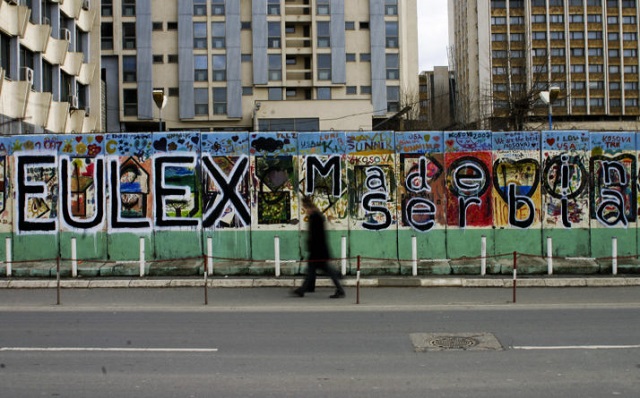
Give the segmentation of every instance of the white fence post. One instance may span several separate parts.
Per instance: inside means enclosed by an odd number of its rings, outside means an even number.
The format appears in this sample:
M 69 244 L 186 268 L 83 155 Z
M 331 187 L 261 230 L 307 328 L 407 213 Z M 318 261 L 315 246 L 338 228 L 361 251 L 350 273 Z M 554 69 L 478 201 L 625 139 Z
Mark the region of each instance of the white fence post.
M 418 273 L 418 269 L 417 240 L 416 236 L 412 236 L 412 275 L 417 277 Z
M 212 275 L 213 271 L 213 244 L 212 237 L 207 237 L 207 271 L 209 275 Z
M 6 264 L 6 276 L 11 278 L 12 274 L 12 242 L 11 238 L 7 237 L 5 240 L 5 244 Z
M 486 244 L 486 236 L 482 235 L 481 240 L 481 276 L 485 276 L 486 274 L 486 263 L 487 265 L 486 252 L 487 249 Z
M 72 277 L 77 277 L 78 273 L 77 252 L 77 244 L 75 236 L 74 238 L 71 238 L 71 259 L 72 273 Z
M 347 271 L 347 241 L 346 236 L 342 236 L 341 241 L 341 256 L 342 260 L 341 271 L 343 276 L 345 276 Z
M 140 237 L 139 242 L 139 269 L 140 277 L 144 277 L 145 275 L 145 259 L 146 255 L 145 250 L 145 241 L 143 237 Z
M 552 243 L 552 239 L 551 237 L 547 237 L 547 257 L 548 275 L 552 275 L 553 273 L 553 257 L 552 252 L 553 254 Z
M 275 263 L 275 275 L 276 277 L 280 277 L 281 270 L 280 257 L 280 241 L 279 236 L 275 236 L 274 239 L 274 243 Z
M 617 275 L 617 237 L 612 237 L 612 273 L 613 275 Z

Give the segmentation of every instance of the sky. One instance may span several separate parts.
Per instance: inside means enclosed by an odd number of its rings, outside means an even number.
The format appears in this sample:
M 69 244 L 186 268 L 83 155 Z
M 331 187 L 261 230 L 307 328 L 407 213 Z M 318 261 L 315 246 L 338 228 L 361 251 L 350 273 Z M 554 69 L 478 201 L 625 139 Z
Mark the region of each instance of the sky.
M 448 63 L 447 57 L 448 37 L 448 29 L 447 0 L 417 0 L 418 8 L 418 19 L 419 71 L 432 70 L 434 66 L 446 66 Z

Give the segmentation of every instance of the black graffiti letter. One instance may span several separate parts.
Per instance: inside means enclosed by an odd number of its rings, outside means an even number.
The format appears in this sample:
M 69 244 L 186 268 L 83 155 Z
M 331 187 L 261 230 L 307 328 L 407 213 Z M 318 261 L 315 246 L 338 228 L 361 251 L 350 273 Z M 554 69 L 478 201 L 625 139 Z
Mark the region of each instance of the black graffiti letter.
M 238 188 L 248 169 L 249 162 L 248 157 L 244 156 L 238 160 L 231 171 L 229 176 L 225 175 L 212 160 L 210 156 L 203 156 L 202 160 L 205 167 L 205 171 L 213 178 L 221 193 L 221 195 L 216 205 L 206 211 L 203 220 L 203 227 L 212 227 L 223 213 L 228 202 L 235 209 L 240 220 L 243 226 L 249 225 L 251 221 L 250 211 L 242 197 L 239 194 Z
M 154 159 L 154 170 L 155 176 L 154 180 L 155 188 L 155 210 L 156 226 L 163 227 L 191 227 L 198 226 L 199 219 L 177 218 L 165 218 L 165 197 L 184 198 L 190 191 L 184 187 L 172 186 L 165 186 L 165 171 L 163 166 L 166 164 L 179 165 L 194 165 L 194 160 L 193 156 L 181 156 L 169 157 L 159 156 Z M 196 198 L 195 202 L 196 210 L 199 202 L 200 201 Z
M 624 214 L 624 209 L 625 205 L 624 196 L 618 191 L 610 189 L 602 189 L 602 198 L 604 199 L 597 209 L 596 215 L 597 219 L 605 225 L 610 227 L 615 226 L 618 222 L 622 223 L 626 228 L 627 224 L 627 220 Z M 606 209 L 612 207 L 616 209 L 616 216 L 612 218 L 610 216 L 615 212 L 610 212 L 606 215 L 604 214 Z
M 89 229 L 99 225 L 103 222 L 104 216 L 104 200 L 105 194 L 104 163 L 104 159 L 94 159 L 95 164 L 94 177 L 94 182 L 96 206 L 96 213 L 92 220 L 83 221 L 79 221 L 73 217 L 71 213 L 70 194 L 71 183 L 69 175 L 69 159 L 64 157 L 61 161 L 61 178 L 60 182 L 61 192 L 61 210 L 65 223 L 71 227 L 82 229 Z
M 431 192 L 431 188 L 429 185 L 427 177 L 427 160 L 424 156 L 420 156 L 419 161 L 418 170 L 414 172 L 407 175 L 405 182 L 405 186 L 409 191 L 417 193 L 425 191 L 427 192 Z M 417 181 L 420 184 L 416 184 Z
M 436 212 L 436 208 L 433 202 L 424 198 L 419 198 L 412 198 L 407 201 L 405 209 L 405 219 L 407 223 L 417 230 L 423 232 L 430 230 L 435 224 L 434 217 Z M 422 216 L 425 220 L 417 220 L 415 216 Z
M 17 156 L 17 183 L 18 219 L 18 231 L 55 231 L 57 228 L 55 219 L 49 221 L 45 220 L 32 221 L 27 219 L 27 203 L 30 196 L 42 198 L 47 196 L 45 183 L 28 184 L 27 168 L 31 165 L 38 165 L 42 167 L 56 167 L 56 160 L 54 156 L 46 155 L 48 156 Z
M 327 177 L 331 172 L 332 176 L 332 188 L 331 192 L 334 197 L 340 197 L 342 190 L 341 182 L 340 157 L 338 156 L 331 156 L 324 165 L 318 157 L 306 156 L 306 177 L 305 192 L 307 195 L 312 194 L 315 190 L 315 170 L 322 176 Z
M 392 217 L 388 209 L 384 206 L 376 206 L 371 203 L 375 201 L 380 201 L 384 203 L 387 201 L 387 194 L 384 192 L 369 192 L 363 196 L 362 204 L 365 211 L 370 212 L 379 212 L 384 215 L 385 219 L 382 223 L 372 223 L 367 221 L 363 222 L 363 227 L 367 229 L 374 230 L 382 230 L 388 228 L 391 224 Z
M 534 202 L 529 197 L 516 195 L 516 185 L 512 183 L 508 185 L 508 199 L 509 221 L 510 225 L 521 228 L 528 228 L 533 224 L 535 212 Z M 520 204 L 526 205 L 529 209 L 528 217 L 524 220 L 519 220 L 516 215 L 517 210 L 520 206 Z
M 122 199 L 120 191 L 120 168 L 117 160 L 110 160 L 110 186 L 111 208 L 111 227 L 115 229 L 121 228 L 126 229 L 142 229 L 151 227 L 150 220 L 142 220 L 134 221 L 122 220 L 120 217 L 122 209 Z
M 480 206 L 483 202 L 477 197 L 459 197 L 459 227 L 466 227 L 466 210 L 469 205 L 474 204 Z

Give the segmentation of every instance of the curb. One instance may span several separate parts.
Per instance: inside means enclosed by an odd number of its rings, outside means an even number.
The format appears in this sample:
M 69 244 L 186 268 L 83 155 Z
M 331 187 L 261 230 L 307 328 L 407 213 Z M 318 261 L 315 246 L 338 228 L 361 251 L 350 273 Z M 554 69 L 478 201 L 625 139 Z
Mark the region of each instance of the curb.
M 501 278 L 401 278 L 392 278 L 370 278 L 360 279 L 359 283 L 360 287 L 428 288 L 447 287 L 470 288 L 513 288 L 513 279 Z M 65 279 L 60 281 L 61 288 L 70 289 L 109 288 L 203 288 L 204 279 L 127 279 L 112 280 L 94 279 L 89 280 Z M 604 278 L 522 278 L 517 280 L 517 286 L 522 288 L 531 287 L 623 287 L 640 286 L 640 277 L 606 277 Z M 207 286 L 211 288 L 264 288 L 268 287 L 291 288 L 302 284 L 303 278 L 213 278 L 207 280 Z M 54 280 L 4 279 L 0 281 L 0 289 L 43 289 L 56 288 L 58 283 Z M 358 283 L 357 279 L 349 278 L 342 281 L 344 287 L 356 287 Z M 317 286 L 324 287 L 332 287 L 332 282 L 328 279 L 317 279 Z

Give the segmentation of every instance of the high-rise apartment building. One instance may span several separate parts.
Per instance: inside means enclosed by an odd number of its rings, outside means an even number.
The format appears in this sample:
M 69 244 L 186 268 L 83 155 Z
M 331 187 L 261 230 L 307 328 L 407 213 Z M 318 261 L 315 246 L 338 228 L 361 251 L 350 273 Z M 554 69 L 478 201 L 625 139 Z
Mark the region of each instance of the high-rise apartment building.
M 551 111 L 554 128 L 575 128 L 597 130 L 636 130 L 640 125 L 640 80 L 638 43 L 640 11 L 636 0 L 449 0 L 451 48 L 457 86 L 457 117 L 462 124 L 479 128 L 513 128 L 513 120 L 524 120 L 528 128 L 547 128 L 546 117 Z M 538 100 L 538 93 L 559 88 L 559 97 L 550 107 Z
M 416 0 L 102 0 L 102 69 L 106 87 L 107 131 L 210 130 L 369 130 L 376 123 L 374 118 L 384 119 L 400 111 L 404 91 L 418 89 L 418 64 Z M 166 96 L 166 106 L 160 111 L 153 98 L 153 92 Z
M 90 0 L 1 0 L 0 5 L 0 134 L 91 132 L 102 129 L 101 112 L 100 54 L 98 2 Z

